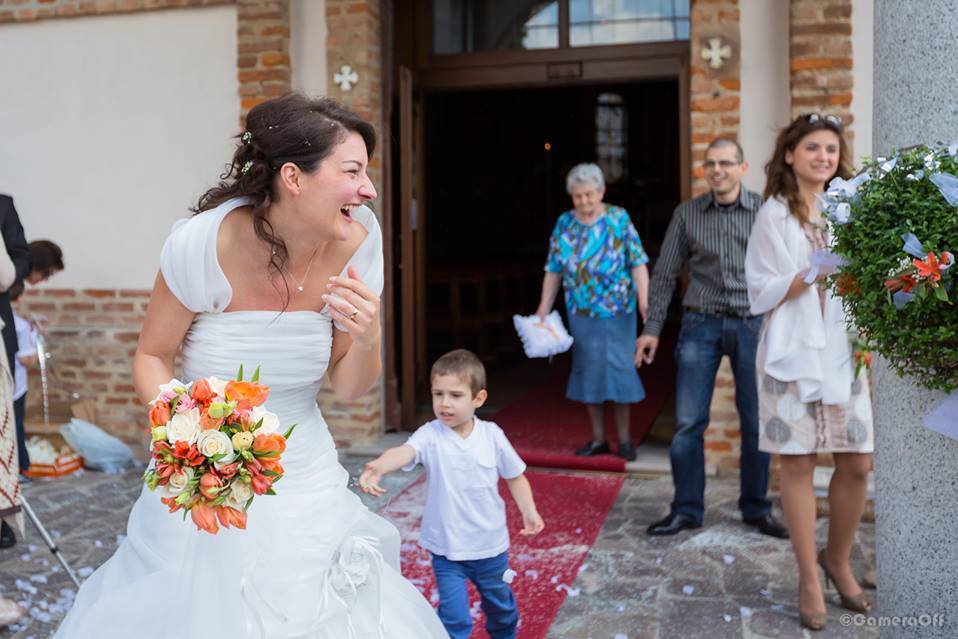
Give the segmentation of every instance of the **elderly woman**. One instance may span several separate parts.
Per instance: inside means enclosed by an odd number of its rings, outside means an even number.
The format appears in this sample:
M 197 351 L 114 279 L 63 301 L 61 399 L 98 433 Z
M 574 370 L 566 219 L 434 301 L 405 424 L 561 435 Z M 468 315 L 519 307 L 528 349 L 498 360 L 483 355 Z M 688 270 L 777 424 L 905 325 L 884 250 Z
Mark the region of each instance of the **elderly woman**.
M 576 451 L 576 455 L 589 456 L 611 452 L 605 436 L 604 403 L 612 402 L 619 444 L 617 454 L 630 462 L 637 456 L 629 434 L 629 404 L 642 401 L 645 392 L 634 365 L 637 323 L 636 308 L 644 321 L 648 307 L 648 257 L 626 209 L 604 203 L 605 185 L 602 170 L 596 164 L 579 164 L 569 172 L 566 185 L 575 207 L 561 214 L 551 235 L 540 301 L 536 314 L 543 318 L 551 311 L 561 283 L 564 288 L 570 331 L 574 339 L 572 370 L 567 389 L 567 399 L 586 403 L 592 428 L 592 440 Z

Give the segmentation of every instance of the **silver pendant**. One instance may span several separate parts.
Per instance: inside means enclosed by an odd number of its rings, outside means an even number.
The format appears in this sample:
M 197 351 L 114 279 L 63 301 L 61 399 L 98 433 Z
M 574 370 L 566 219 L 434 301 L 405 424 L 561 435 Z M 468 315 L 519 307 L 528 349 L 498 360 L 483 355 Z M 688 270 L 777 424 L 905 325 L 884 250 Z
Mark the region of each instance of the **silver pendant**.
M 297 289 L 300 293 L 301 292 L 304 290 L 304 286 L 303 285 L 299 285 L 298 287 L 297 285 Z

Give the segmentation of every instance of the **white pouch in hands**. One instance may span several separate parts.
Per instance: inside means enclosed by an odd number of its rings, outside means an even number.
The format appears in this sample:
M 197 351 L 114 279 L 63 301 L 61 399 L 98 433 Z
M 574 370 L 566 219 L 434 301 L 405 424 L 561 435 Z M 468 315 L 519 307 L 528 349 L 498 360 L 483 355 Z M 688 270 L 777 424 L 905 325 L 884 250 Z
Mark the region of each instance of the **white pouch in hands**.
M 570 349 L 573 343 L 573 339 L 566 330 L 557 311 L 553 311 L 542 320 L 536 315 L 527 316 L 513 315 L 513 321 L 518 334 L 522 342 L 525 353 L 529 358 L 548 357 L 564 352 Z

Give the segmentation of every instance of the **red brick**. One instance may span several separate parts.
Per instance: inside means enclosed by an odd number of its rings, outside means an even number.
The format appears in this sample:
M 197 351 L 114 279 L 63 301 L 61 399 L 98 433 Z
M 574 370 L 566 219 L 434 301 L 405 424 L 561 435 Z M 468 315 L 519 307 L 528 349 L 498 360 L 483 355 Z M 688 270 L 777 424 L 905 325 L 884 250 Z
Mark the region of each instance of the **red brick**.
M 86 296 L 98 298 L 105 298 L 114 297 L 117 295 L 117 291 L 113 289 L 85 289 L 81 292 Z

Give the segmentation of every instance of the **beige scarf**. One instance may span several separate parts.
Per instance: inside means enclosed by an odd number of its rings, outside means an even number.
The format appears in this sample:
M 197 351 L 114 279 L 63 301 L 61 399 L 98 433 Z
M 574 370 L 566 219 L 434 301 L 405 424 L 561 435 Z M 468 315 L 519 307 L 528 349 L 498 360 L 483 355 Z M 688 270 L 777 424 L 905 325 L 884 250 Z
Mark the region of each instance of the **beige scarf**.
M 7 357 L 4 342 L 0 339 L 0 517 L 12 526 L 23 532 L 23 519 L 20 507 L 20 490 L 16 428 L 13 405 L 14 384 Z M 0 319 L 0 329 L 4 324 Z

